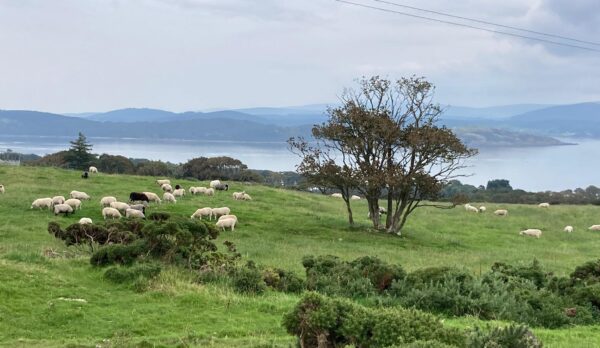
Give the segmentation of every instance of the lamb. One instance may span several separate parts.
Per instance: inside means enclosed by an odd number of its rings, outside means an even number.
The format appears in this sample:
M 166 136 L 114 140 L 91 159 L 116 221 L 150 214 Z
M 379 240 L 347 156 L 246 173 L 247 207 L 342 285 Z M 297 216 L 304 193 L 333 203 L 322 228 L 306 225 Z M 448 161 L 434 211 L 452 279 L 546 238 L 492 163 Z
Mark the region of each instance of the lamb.
M 244 193 L 245 195 L 245 191 L 241 191 L 243 192 L 234 192 L 233 195 L 232 194 L 234 200 L 242 200 L 243 198 Z
M 68 213 L 73 213 L 73 209 L 70 205 L 66 204 L 59 204 L 54 206 L 54 215 L 58 215 L 62 213 L 63 213 L 66 215 L 70 214 Z
M 89 200 L 90 198 L 90 196 L 84 192 L 76 191 L 75 190 L 70 192 L 70 197 L 75 199 L 84 200 Z
M 206 208 L 201 208 L 196 210 L 196 211 L 191 217 L 191 219 L 199 218 L 201 221 L 202 217 L 207 216 L 208 216 L 210 221 L 211 219 L 212 221 L 212 209 L 209 207 L 204 207 Z
M 218 218 L 218 221 L 226 219 L 232 219 L 236 220 L 237 223 L 238 220 L 236 215 L 227 214 L 229 215 L 222 215 L 222 216 Z
M 362 198 L 356 195 L 352 195 L 350 199 L 353 200 L 359 200 Z
M 93 222 L 91 218 L 88 218 L 84 217 L 79 220 L 79 224 L 81 225 L 88 224 L 93 224 Z
M 508 215 L 508 211 L 505 209 L 501 209 L 494 211 L 494 214 L 498 216 L 506 216 Z
M 248 201 L 252 200 L 251 196 L 246 193 L 244 193 L 242 197 L 242 200 Z
M 140 218 L 145 219 L 145 216 L 143 212 L 135 209 L 126 209 L 125 213 L 127 218 Z
M 64 204 L 65 200 L 66 199 L 62 196 L 56 196 L 52 198 L 53 205 L 62 204 Z
M 567 225 L 564 229 L 564 232 L 571 233 L 572 233 L 574 229 L 573 226 L 568 225 L 568 227 Z
M 53 207 L 52 198 L 40 198 L 35 200 L 34 200 L 31 205 L 31 209 L 35 208 L 39 208 L 41 210 L 45 208 L 50 209 Z
M 222 228 L 224 232 L 226 228 L 230 227 L 232 232 L 233 230 L 234 232 L 235 223 L 236 225 L 237 220 L 231 218 L 229 219 L 225 219 L 217 221 L 216 226 L 216 227 L 221 228 Z
M 222 207 L 220 208 L 213 208 L 212 211 L 212 215 L 213 215 L 217 218 L 223 215 L 229 215 L 230 213 L 230 208 L 226 207 Z
M 0 193 L 3 194 L 5 193 L 5 189 L 4 185 L 0 184 Z
M 165 192 L 172 192 L 173 190 L 172 186 L 169 184 L 163 184 L 161 187 L 161 189 Z
M 166 179 L 157 179 L 156 182 L 159 186 L 161 186 L 165 184 L 169 184 L 171 183 L 170 180 Z
M 546 203 L 540 203 L 538 206 L 538 207 L 543 208 L 549 208 L 550 206 L 550 204 L 545 202 Z
M 146 194 L 139 192 L 131 192 L 129 196 L 130 202 L 137 202 L 135 201 L 144 202 L 149 202 L 148 196 Z
M 220 183 L 216 185 L 213 188 L 216 190 L 227 191 L 229 187 L 229 185 L 227 184 Z
M 117 218 L 118 219 L 122 217 L 121 212 L 120 214 L 119 210 L 110 207 L 106 207 L 102 209 L 102 213 L 103 217 L 105 220 L 109 217 L 112 219 L 113 219 Z
M 75 210 L 80 210 L 81 208 L 81 200 L 72 198 L 65 201 L 64 204 L 66 204 L 70 206 Z
M 593 225 L 588 228 L 588 229 L 594 231 L 600 231 L 600 225 Z
M 158 195 L 152 192 L 143 192 L 143 194 L 145 194 L 149 200 L 151 202 L 155 202 L 160 204 L 161 202 L 161 201 Z
M 103 197 L 100 201 L 101 206 L 104 207 L 109 207 L 111 203 L 116 202 L 117 202 L 117 199 L 115 197 L 111 196 L 105 196 L 107 197 Z
M 487 210 L 485 206 L 480 206 L 479 208 L 479 212 L 483 213 L 484 212 Z
M 538 229 L 527 229 L 519 232 L 520 235 L 524 235 L 538 238 L 542 235 L 542 231 Z
M 130 209 L 133 209 L 141 211 L 145 213 L 145 211 L 146 205 L 144 204 L 133 204 L 135 205 L 130 205 Z
M 166 202 L 170 202 L 175 203 L 177 202 L 174 195 L 172 193 L 166 192 L 165 192 L 163 196 L 163 200 Z
M 213 188 L 207 188 L 204 193 L 204 195 L 209 196 L 214 196 L 214 194 L 215 192 Z
M 95 173 L 97 174 L 98 173 L 98 169 L 94 166 L 90 166 L 88 170 L 88 171 L 90 174 Z
M 464 205 L 465 209 L 467 212 L 471 212 L 478 213 L 479 211 L 479 209 L 478 208 L 471 205 L 467 203 L 467 204 Z
M 124 212 L 128 209 L 130 209 L 130 207 L 127 203 L 121 202 L 112 202 L 111 204 L 110 202 L 110 207 L 118 210 Z
M 221 184 L 220 180 L 214 180 L 212 181 L 211 181 L 209 185 L 211 189 L 212 188 L 216 188 L 214 187 Z
M 183 197 L 185 194 L 185 189 L 181 188 L 179 189 L 177 189 L 173 191 L 173 196 L 178 197 Z
M 332 196 L 330 197 L 337 198 L 343 198 L 342 194 L 340 193 L 334 193 L 330 195 Z

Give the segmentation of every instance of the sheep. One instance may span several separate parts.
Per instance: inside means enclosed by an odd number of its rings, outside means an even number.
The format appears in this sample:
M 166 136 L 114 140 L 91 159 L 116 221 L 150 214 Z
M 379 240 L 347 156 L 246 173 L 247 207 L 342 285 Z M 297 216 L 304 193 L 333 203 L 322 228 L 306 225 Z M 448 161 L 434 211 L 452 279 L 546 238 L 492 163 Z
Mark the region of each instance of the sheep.
M 90 174 L 95 173 L 97 174 L 98 173 L 98 169 L 94 166 L 90 166 L 88 170 L 88 171 Z
M 538 229 L 525 229 L 527 230 L 520 231 L 519 234 L 538 238 L 542 235 L 542 231 Z
M 75 191 L 73 191 L 70 192 L 70 197 L 75 199 L 84 200 L 89 200 L 90 198 L 90 197 L 87 193 L 73 190 Z
M 112 202 L 111 204 L 110 202 L 110 207 L 118 210 L 124 212 L 128 209 L 130 209 L 130 207 L 127 203 L 121 202 Z
M 172 193 L 166 192 L 163 195 L 163 199 L 165 202 L 169 202 L 176 203 L 177 201 Z
M 565 227 L 563 231 L 568 233 L 572 233 L 574 229 L 573 226 L 568 225 L 568 226 Z
M 594 231 L 600 231 L 600 225 L 593 225 L 588 228 L 588 229 Z
M 207 189 L 206 187 L 190 187 L 189 192 L 194 195 L 197 194 L 205 194 L 205 193 Z
M 479 212 L 484 213 L 482 212 L 486 212 L 487 208 L 484 206 L 480 206 L 479 208 Z
M 549 208 L 550 206 L 550 204 L 545 202 L 546 203 L 540 203 L 538 206 L 538 207 L 543 208 Z
M 173 191 L 173 196 L 178 197 L 183 197 L 185 194 L 185 189 L 181 188 L 179 189 L 177 189 Z
M 53 205 L 62 204 L 64 204 L 65 200 L 64 196 L 56 196 L 52 198 Z
M 213 208 L 212 211 L 212 215 L 213 215 L 217 218 L 223 215 L 229 215 L 230 213 L 230 208 L 226 207 L 222 207 L 220 208 Z
M 54 206 L 54 215 L 58 215 L 62 213 L 63 213 L 66 215 L 70 214 L 68 213 L 73 213 L 73 209 L 70 205 L 66 204 L 58 204 Z
M 169 184 L 171 183 L 170 180 L 166 179 L 157 179 L 156 182 L 157 185 L 158 183 L 158 186 L 161 186 L 165 184 Z
M 211 189 L 212 188 L 216 188 L 214 187 L 221 184 L 220 180 L 214 180 L 212 181 L 211 181 L 209 185 Z
M 220 184 L 218 184 L 213 187 L 215 190 L 226 191 L 228 190 L 229 186 L 228 184 L 218 183 Z
M 332 196 L 330 197 L 337 198 L 343 198 L 342 194 L 340 193 L 334 193 L 330 195 Z
M 231 218 L 229 219 L 225 219 L 217 221 L 216 226 L 216 227 L 221 228 L 222 228 L 224 232 L 226 228 L 230 227 L 232 232 L 233 230 L 234 232 L 234 228 L 237 221 L 236 219 Z
M 237 223 L 238 220 L 236 215 L 227 214 L 229 215 L 223 215 L 218 218 L 218 221 L 226 219 L 232 219 L 236 220 Z
M 93 224 L 93 222 L 91 218 L 88 218 L 84 217 L 79 220 L 79 224 L 81 225 L 88 224 Z
M 39 208 L 41 210 L 44 208 L 51 209 L 53 205 L 52 198 L 40 198 L 35 200 L 34 200 L 31 205 L 31 209 L 35 208 Z
M 234 192 L 232 196 L 234 200 L 242 200 L 243 198 L 244 193 L 245 195 L 245 191 L 241 191 L 243 192 Z
M 105 221 L 109 216 L 112 219 L 116 218 L 118 219 L 122 217 L 121 212 L 120 214 L 119 210 L 110 207 L 106 207 L 102 209 L 102 215 Z
M 81 208 L 81 200 L 72 198 L 65 201 L 64 204 L 66 204 L 70 206 L 75 210 L 80 210 Z
M 130 205 L 130 209 L 133 209 L 141 211 L 145 213 L 145 211 L 146 205 L 144 204 L 133 204 L 135 205 Z
M 165 192 L 172 192 L 173 190 L 172 186 L 169 184 L 165 184 L 161 186 L 161 189 Z
M 0 193 L 3 194 L 5 193 L 5 189 L 4 185 L 0 184 Z
M 116 202 L 117 202 L 117 199 L 115 197 L 111 196 L 104 196 L 100 201 L 101 206 L 104 207 L 109 207 L 111 203 Z
M 353 200 L 359 200 L 362 198 L 356 195 L 352 195 L 350 199 Z
M 134 201 L 145 202 L 149 202 L 148 196 L 146 194 L 139 192 L 131 192 L 129 196 L 130 203 L 131 202 L 136 202 Z
M 244 193 L 242 197 L 242 201 L 243 200 L 247 201 L 252 200 L 251 196 L 246 193 Z
M 161 202 L 161 200 L 158 195 L 152 192 L 144 192 L 142 193 L 146 195 L 150 202 L 155 202 L 160 204 Z
M 464 205 L 465 209 L 467 212 L 471 212 L 478 213 L 479 211 L 479 209 L 478 208 L 471 205 L 467 203 L 467 204 Z
M 498 216 L 506 216 L 508 215 L 508 211 L 505 209 L 501 209 L 494 211 L 494 214 Z
M 379 211 L 379 215 L 382 215 L 387 214 L 387 209 L 383 207 L 379 207 L 378 209 Z M 368 212 L 368 218 L 371 218 L 371 212 Z
M 208 216 L 210 221 L 211 219 L 212 221 L 212 209 L 209 207 L 204 207 L 206 208 L 201 208 L 196 210 L 196 211 L 191 217 L 191 219 L 199 218 L 201 220 L 203 216 Z
M 204 195 L 209 196 L 214 196 L 214 194 L 215 192 L 213 188 L 207 188 L 204 193 Z
M 178 190 L 183 188 L 181 185 L 177 184 L 175 186 L 175 190 Z
M 125 213 L 127 218 L 140 218 L 145 219 L 145 216 L 143 212 L 135 209 L 126 209 Z

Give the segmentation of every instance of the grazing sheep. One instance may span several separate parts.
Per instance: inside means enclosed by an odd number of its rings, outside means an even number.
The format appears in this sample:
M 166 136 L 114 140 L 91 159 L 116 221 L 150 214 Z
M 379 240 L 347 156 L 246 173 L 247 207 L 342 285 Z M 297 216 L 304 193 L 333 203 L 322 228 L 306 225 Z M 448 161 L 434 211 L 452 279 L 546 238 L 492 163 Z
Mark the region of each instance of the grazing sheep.
M 172 183 L 169 181 L 171 180 L 165 179 L 157 179 L 156 182 L 157 185 L 158 183 L 158 186 L 162 186 L 163 185 Z
M 73 208 L 70 205 L 66 204 L 59 204 L 54 206 L 54 215 L 64 214 L 67 215 L 74 212 Z
M 204 207 L 206 208 L 201 208 L 196 210 L 196 211 L 191 217 L 192 219 L 197 218 L 201 220 L 203 218 L 201 217 L 208 216 L 210 221 L 211 219 L 212 221 L 212 209 L 209 207 Z
M 81 176 L 81 178 L 88 179 L 89 175 L 87 171 L 84 171 Z
M 173 191 L 173 195 L 176 197 L 183 197 L 185 194 L 185 189 L 181 188 L 179 189 L 177 189 Z
M 95 173 L 97 174 L 98 173 L 98 169 L 94 166 L 90 166 L 88 170 L 88 171 L 90 174 Z
M 226 228 L 230 227 L 232 232 L 234 229 L 235 225 L 237 221 L 238 220 L 231 218 L 217 221 L 216 226 L 216 227 L 221 228 L 222 228 L 224 232 Z
M 519 234 L 538 238 L 542 235 L 542 231 L 538 229 L 525 229 L 527 230 L 520 231 Z
M 214 187 L 221 184 L 220 180 L 214 180 L 212 181 L 211 181 L 209 185 L 211 189 L 212 188 L 216 188 Z
M 90 198 L 90 197 L 87 193 L 73 190 L 75 191 L 73 191 L 70 192 L 70 197 L 75 199 L 84 200 L 89 200 Z
M 127 218 L 140 218 L 145 219 L 145 216 L 143 212 L 135 209 L 126 209 L 125 213 Z
M 238 220 L 236 215 L 227 214 L 229 215 L 223 215 L 218 218 L 218 221 L 226 219 L 232 219 L 236 220 L 237 223 Z
M 207 189 L 206 187 L 191 187 L 190 189 L 190 193 L 194 195 L 197 194 L 205 194 L 205 193 Z
M 212 215 L 218 218 L 223 215 L 229 215 L 230 213 L 230 208 L 226 207 L 223 207 L 219 208 L 213 208 L 212 211 Z
M 467 204 L 464 205 L 465 209 L 467 212 L 471 212 L 478 213 L 479 211 L 479 209 L 478 208 L 471 205 L 467 203 Z
M 178 190 L 182 188 L 182 186 L 178 184 L 175 185 L 175 190 Z
M 161 189 L 165 192 L 172 192 L 173 190 L 172 186 L 169 184 L 165 184 L 161 186 Z
M 213 187 L 215 190 L 226 191 L 228 190 L 229 186 L 228 184 L 218 183 L 220 184 L 218 184 Z
M 64 204 L 65 200 L 66 199 L 62 196 L 56 196 L 52 198 L 53 205 L 62 204 Z
M 572 233 L 574 229 L 573 226 L 568 225 L 568 227 L 567 225 L 564 229 L 564 232 L 571 233 Z
M 251 196 L 249 194 L 245 193 L 244 193 L 242 197 L 242 200 L 247 201 L 248 201 L 252 200 Z
M 330 197 L 337 198 L 343 198 L 342 194 L 340 193 L 334 193 L 330 195 L 332 196 Z
M 146 205 L 144 204 L 133 204 L 135 205 L 130 205 L 130 209 L 133 209 L 141 211 L 145 213 L 145 211 Z
M 487 210 L 485 206 L 480 206 L 479 208 L 479 212 L 486 212 L 486 210 Z
M 103 197 L 100 201 L 101 206 L 104 207 L 109 207 L 111 203 L 116 202 L 117 202 L 117 199 L 115 197 L 109 196 L 105 196 L 107 197 Z
M 213 188 L 207 188 L 204 193 L 204 195 L 209 196 L 214 196 L 215 192 Z
M 79 224 L 81 225 L 88 224 L 93 224 L 93 222 L 91 218 L 88 218 L 84 217 L 79 220 Z
M 550 206 L 550 204 L 548 203 L 540 203 L 538 206 L 538 207 L 543 208 L 549 208 Z
M 352 195 L 350 199 L 353 200 L 359 200 L 362 198 L 356 195 Z
M 31 205 L 31 209 L 35 208 L 39 208 L 41 210 L 45 208 L 50 209 L 53 207 L 52 198 L 40 198 L 35 200 L 34 200 Z
M 130 202 L 137 202 L 135 201 L 144 202 L 149 202 L 148 196 L 146 194 L 139 192 L 131 192 L 129 196 Z
M 152 192 L 144 192 L 142 193 L 146 195 L 150 202 L 155 202 L 160 204 L 161 202 L 161 200 L 158 195 Z
M 130 207 L 127 203 L 121 202 L 112 202 L 111 204 L 110 202 L 110 207 L 118 210 L 122 212 L 124 212 L 128 209 L 130 209 Z
M 596 231 L 600 231 L 600 225 L 593 225 L 588 228 L 590 230 Z
M 505 209 L 501 209 L 494 211 L 494 214 L 498 216 L 506 216 L 508 215 L 508 211 Z
M 243 198 L 244 193 L 245 195 L 245 191 L 241 191 L 243 192 L 234 192 L 232 196 L 234 200 L 242 200 Z
M 5 193 L 5 189 L 4 185 L 0 184 L 0 193 L 3 194 Z
M 113 219 L 117 218 L 118 219 L 122 217 L 121 212 L 120 214 L 119 210 L 110 207 L 106 207 L 102 209 L 102 213 L 103 217 L 105 220 L 109 217 L 112 219 Z
M 66 200 L 64 203 L 71 206 L 74 210 L 80 210 L 81 208 L 81 204 L 82 204 L 80 200 L 78 199 L 71 198 L 71 199 Z
M 387 214 L 387 209 L 383 207 L 379 207 L 379 215 L 382 215 Z M 371 218 L 371 212 L 368 212 L 368 218 Z
M 172 193 L 166 192 L 165 192 L 163 196 L 163 200 L 166 202 L 169 202 L 176 203 L 177 201 Z

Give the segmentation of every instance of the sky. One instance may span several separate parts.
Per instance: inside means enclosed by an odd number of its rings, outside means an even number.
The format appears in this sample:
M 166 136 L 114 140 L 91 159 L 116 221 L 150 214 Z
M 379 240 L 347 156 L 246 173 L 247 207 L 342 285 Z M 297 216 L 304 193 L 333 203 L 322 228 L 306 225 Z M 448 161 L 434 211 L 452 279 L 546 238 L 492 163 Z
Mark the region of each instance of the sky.
M 345 87 L 351 87 L 360 76 L 380 75 L 391 79 L 413 75 L 424 76 L 436 85 L 436 100 L 443 104 L 467 106 L 488 106 L 524 103 L 561 104 L 600 100 L 600 52 L 586 51 L 447 25 L 349 5 L 331 0 L 0 0 L 0 109 L 25 109 L 64 113 L 105 111 L 128 107 L 145 107 L 181 111 L 268 106 L 286 106 L 336 102 Z M 468 0 L 444 1 L 390 0 L 398 3 L 591 41 L 600 41 L 600 0 Z M 369 0 L 351 0 L 365 4 L 418 13 Z

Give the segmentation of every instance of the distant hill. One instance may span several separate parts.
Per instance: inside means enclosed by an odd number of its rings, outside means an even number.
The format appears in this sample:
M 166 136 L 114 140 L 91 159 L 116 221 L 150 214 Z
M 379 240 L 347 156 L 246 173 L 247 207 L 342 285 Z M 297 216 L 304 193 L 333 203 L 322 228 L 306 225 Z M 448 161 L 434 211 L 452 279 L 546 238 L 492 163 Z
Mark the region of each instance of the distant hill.
M 478 148 L 487 147 L 522 147 L 545 146 L 570 145 L 569 144 L 548 136 L 534 135 L 530 133 L 519 131 L 513 131 L 505 129 L 489 128 L 455 128 L 454 131 L 463 142 L 470 147 Z
M 558 136 L 573 136 L 600 137 L 600 103 L 583 103 L 569 105 L 555 106 L 525 113 L 512 117 L 506 121 L 506 125 L 515 128 L 532 130 Z
M 485 119 L 502 119 L 532 111 L 550 107 L 550 105 L 536 104 L 516 104 L 514 105 L 509 105 L 477 108 L 475 107 L 449 106 L 444 107 L 444 112 L 443 117 L 447 118 L 470 119 L 476 118 Z

